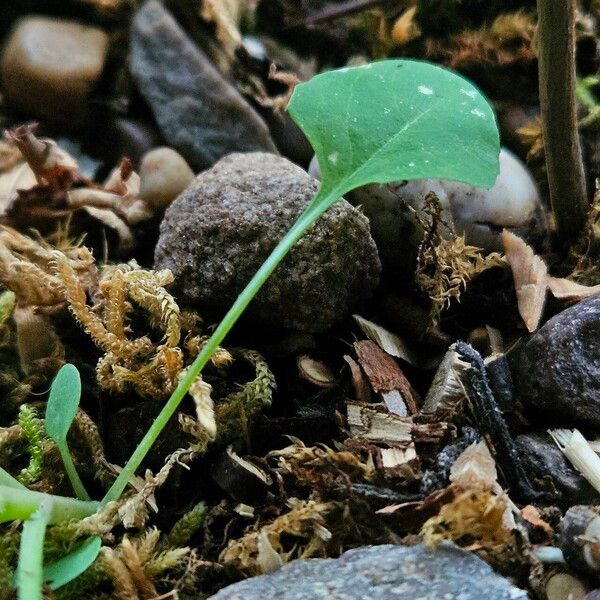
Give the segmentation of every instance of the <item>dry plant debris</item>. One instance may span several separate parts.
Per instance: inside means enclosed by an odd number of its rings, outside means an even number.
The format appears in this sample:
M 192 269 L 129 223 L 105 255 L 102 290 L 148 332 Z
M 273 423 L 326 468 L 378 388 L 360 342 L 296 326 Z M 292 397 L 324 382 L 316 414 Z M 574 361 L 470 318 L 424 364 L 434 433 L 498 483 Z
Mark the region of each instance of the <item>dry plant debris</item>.
M 469 281 L 491 268 L 504 266 L 504 261 L 499 253 L 492 253 L 484 257 L 479 248 L 467 245 L 464 237 L 451 234 L 447 237 L 441 233 L 444 229 L 450 231 L 449 227 L 442 222 L 442 209 L 438 198 L 432 193 L 426 197 L 422 213 L 419 217 L 425 233 L 419 249 L 415 280 L 418 288 L 431 299 L 431 320 L 434 325 L 439 322 L 441 312 L 448 307 L 451 301 L 460 299 L 461 295 Z

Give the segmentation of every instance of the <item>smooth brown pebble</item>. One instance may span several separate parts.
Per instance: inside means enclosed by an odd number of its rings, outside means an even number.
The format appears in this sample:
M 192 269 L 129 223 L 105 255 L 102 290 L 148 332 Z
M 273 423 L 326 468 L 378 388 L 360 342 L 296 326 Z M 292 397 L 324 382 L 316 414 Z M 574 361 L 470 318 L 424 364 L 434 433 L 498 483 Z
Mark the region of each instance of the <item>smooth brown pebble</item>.
M 109 38 L 101 29 L 81 24 L 73 21 L 36 16 L 20 19 L 10 35 L 3 51 L 0 65 L 3 90 L 9 102 L 18 109 L 36 116 L 56 120 L 79 120 L 85 114 L 85 102 L 101 75 L 108 50 Z
M 565 573 L 560 573 L 550 577 L 546 585 L 546 594 L 547 600 L 585 600 L 587 592 L 580 580 L 569 574 Z
M 158 147 L 146 153 L 142 159 L 140 169 L 141 187 L 140 192 L 142 199 L 155 208 L 165 208 L 182 192 L 191 184 L 195 177 L 194 173 L 184 158 L 176 151 L 167 147 Z

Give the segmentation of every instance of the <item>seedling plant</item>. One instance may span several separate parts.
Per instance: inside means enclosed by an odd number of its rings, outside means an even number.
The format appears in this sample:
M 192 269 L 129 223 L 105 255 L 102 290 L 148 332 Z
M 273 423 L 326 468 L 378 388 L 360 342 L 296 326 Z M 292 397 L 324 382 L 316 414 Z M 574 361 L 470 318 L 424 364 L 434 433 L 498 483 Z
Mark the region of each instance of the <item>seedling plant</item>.
M 92 536 L 54 564 L 43 564 L 44 533 L 49 524 L 90 516 L 108 503 L 119 499 L 140 465 L 215 351 L 265 282 L 296 243 L 324 212 L 347 193 L 366 184 L 425 178 L 451 179 L 482 187 L 490 187 L 498 175 L 499 135 L 493 110 L 477 88 L 453 72 L 425 62 L 405 60 L 387 60 L 362 66 L 326 72 L 296 87 L 288 106 L 289 113 L 311 142 L 319 162 L 322 178 L 318 193 L 246 286 L 183 377 L 103 499 L 98 502 L 91 501 L 75 469 L 67 444 L 67 433 L 77 411 L 81 388 L 77 370 L 71 365 L 65 365 L 54 379 L 46 411 L 46 430 L 57 446 L 77 499 L 57 496 L 30 491 L 4 471 L 0 471 L 0 522 L 24 520 L 16 582 L 21 600 L 40 600 L 44 581 L 54 590 L 77 577 L 94 562 L 101 548 L 101 538 Z

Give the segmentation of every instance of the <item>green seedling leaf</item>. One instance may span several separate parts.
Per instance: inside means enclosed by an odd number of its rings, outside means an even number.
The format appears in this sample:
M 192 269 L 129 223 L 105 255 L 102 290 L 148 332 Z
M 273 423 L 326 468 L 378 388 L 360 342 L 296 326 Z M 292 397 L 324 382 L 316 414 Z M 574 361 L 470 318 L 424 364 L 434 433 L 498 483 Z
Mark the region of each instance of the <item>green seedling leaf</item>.
M 326 72 L 296 86 L 288 107 L 289 113 L 310 140 L 318 159 L 321 172 L 322 192 L 326 193 L 335 190 L 338 197 L 357 187 L 367 184 L 426 178 L 451 179 L 482 187 L 492 187 L 499 171 L 499 135 L 493 110 L 477 88 L 454 72 L 426 62 L 406 60 L 387 60 L 358 67 Z
M 23 525 L 19 553 L 18 566 L 15 577 L 19 600 L 41 600 L 42 594 L 43 571 L 42 569 L 45 532 L 52 513 L 52 500 L 49 496 L 41 503 L 39 507 Z
M 96 560 L 101 548 L 102 542 L 100 537 L 95 536 L 88 539 L 74 549 L 68 554 L 55 562 L 44 566 L 43 573 L 43 579 L 49 586 L 51 590 L 55 590 L 75 579 L 85 571 Z
M 81 393 L 81 382 L 78 370 L 72 364 L 65 364 L 58 372 L 52 383 L 46 410 L 45 419 L 46 430 L 49 436 L 57 443 L 66 442 L 67 434 L 78 410 Z
M 84 500 L 90 499 L 76 471 L 67 443 L 67 435 L 78 409 L 81 393 L 81 382 L 78 370 L 72 364 L 65 364 L 59 371 L 52 383 L 46 409 L 45 420 L 46 431 L 56 444 L 62 457 L 65 469 L 78 498 Z
M 358 67 L 326 72 L 296 87 L 288 107 L 290 114 L 312 143 L 321 167 L 322 181 L 317 195 L 248 283 L 187 371 L 103 499 L 102 504 L 118 499 L 207 362 L 265 282 L 290 250 L 322 213 L 349 191 L 364 184 L 423 178 L 445 178 L 485 187 L 493 185 L 499 171 L 499 136 L 493 111 L 479 91 L 465 79 L 445 69 L 428 63 L 404 60 L 389 60 Z

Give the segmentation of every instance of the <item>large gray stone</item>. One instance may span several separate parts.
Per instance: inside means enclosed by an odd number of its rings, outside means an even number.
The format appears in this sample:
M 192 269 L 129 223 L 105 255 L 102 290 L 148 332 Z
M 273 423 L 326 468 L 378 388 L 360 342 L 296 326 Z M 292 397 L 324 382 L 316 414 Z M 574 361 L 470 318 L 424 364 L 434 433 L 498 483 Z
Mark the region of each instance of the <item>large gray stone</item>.
M 600 427 L 600 294 L 582 301 L 556 315 L 546 323 L 527 341 L 514 358 L 513 363 L 515 387 L 522 402 L 528 407 L 536 411 L 536 417 L 564 426 L 579 425 L 590 427 Z
M 203 314 L 222 315 L 233 302 L 276 245 L 311 201 L 317 190 L 317 182 L 300 168 L 282 157 L 264 153 L 236 154 L 223 158 L 211 169 L 202 173 L 168 208 L 160 228 L 160 235 L 155 252 L 155 267 L 171 269 L 175 276 L 174 293 L 182 304 L 195 307 Z M 313 332 L 323 331 L 345 316 L 353 305 L 369 297 L 378 282 L 380 263 L 367 219 L 344 199 L 328 210 L 290 251 L 249 306 L 248 312 L 265 323 L 285 328 Z
M 529 598 L 527 593 L 511 584 L 508 580 L 498 575 L 484 562 L 470 553 L 448 544 L 432 550 L 422 545 L 410 547 L 386 545 L 362 548 L 346 552 L 338 559 L 296 560 L 269 575 L 251 578 L 226 587 L 213 596 L 213 600 L 357 600 L 516 600 Z
M 179 151 L 195 169 L 207 168 L 229 152 L 260 150 L 277 152 L 264 121 L 214 66 L 208 57 L 188 37 L 170 13 L 157 0 L 148 0 L 134 16 L 131 32 L 131 71 L 141 92 L 151 107 L 157 122 L 168 144 Z

